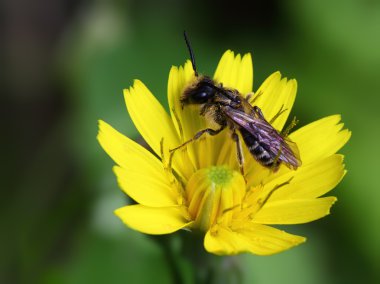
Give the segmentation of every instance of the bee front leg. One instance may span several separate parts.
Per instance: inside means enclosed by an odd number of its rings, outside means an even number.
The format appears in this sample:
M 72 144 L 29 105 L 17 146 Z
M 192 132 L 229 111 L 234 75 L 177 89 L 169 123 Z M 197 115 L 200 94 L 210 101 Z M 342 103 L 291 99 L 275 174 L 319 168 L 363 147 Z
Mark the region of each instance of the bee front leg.
M 240 141 L 239 135 L 237 134 L 235 130 L 233 130 L 232 134 L 232 138 L 235 142 L 236 143 L 237 155 L 239 166 L 240 171 L 243 177 L 244 177 L 244 158 L 242 148 Z
M 222 131 L 222 130 L 227 126 L 223 125 L 218 129 L 216 130 L 209 128 L 204 129 L 196 133 L 194 137 L 191 139 L 183 143 L 177 147 L 170 150 L 168 151 L 171 153 L 172 153 L 181 148 L 194 141 L 199 139 L 203 134 L 207 133 L 212 136 L 216 135 Z

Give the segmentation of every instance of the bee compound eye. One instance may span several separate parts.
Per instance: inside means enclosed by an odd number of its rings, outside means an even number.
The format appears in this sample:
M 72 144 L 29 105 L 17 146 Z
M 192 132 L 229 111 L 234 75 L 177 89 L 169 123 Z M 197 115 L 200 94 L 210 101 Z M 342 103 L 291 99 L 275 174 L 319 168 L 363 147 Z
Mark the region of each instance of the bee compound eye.
M 209 97 L 209 93 L 203 91 L 198 93 L 197 92 L 196 97 L 198 99 L 203 99 Z
M 215 90 L 212 87 L 208 86 L 203 86 L 194 91 L 194 92 L 192 96 L 192 100 L 196 103 L 203 103 L 205 102 L 215 94 Z

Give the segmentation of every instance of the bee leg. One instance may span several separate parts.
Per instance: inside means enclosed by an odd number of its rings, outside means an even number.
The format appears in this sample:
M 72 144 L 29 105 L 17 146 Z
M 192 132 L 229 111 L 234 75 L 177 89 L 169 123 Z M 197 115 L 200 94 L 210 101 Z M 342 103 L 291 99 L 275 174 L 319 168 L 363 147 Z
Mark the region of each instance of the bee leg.
M 171 184 L 175 184 L 176 180 L 173 174 L 172 167 L 172 158 L 173 154 L 171 153 L 169 153 L 169 159 L 167 160 L 166 156 L 165 158 L 164 145 L 164 138 L 162 138 L 160 142 L 160 147 L 161 161 L 163 165 L 165 171 L 168 173 L 170 182 Z
M 175 119 L 177 123 L 180 135 L 180 137 L 183 137 L 183 130 L 182 125 L 177 113 L 173 107 L 172 109 L 171 109 Z
M 200 111 L 200 115 L 204 116 L 207 110 L 208 109 L 213 105 L 210 103 L 205 103 L 202 107 Z
M 232 137 L 232 138 L 235 142 L 236 143 L 237 155 L 239 166 L 240 171 L 243 177 L 244 177 L 244 158 L 240 141 L 239 137 L 235 130 L 233 130 Z
M 172 153 L 181 148 L 185 146 L 191 142 L 192 142 L 200 138 L 203 134 L 207 133 L 212 136 L 216 135 L 222 131 L 226 126 L 224 125 L 222 125 L 221 128 L 220 128 L 216 130 L 209 128 L 204 129 L 196 133 L 195 136 L 191 139 L 183 143 L 177 147 L 169 150 L 170 153 Z
M 299 121 L 295 118 L 297 117 L 294 117 L 290 124 L 286 127 L 287 128 L 283 130 L 281 134 L 282 134 L 283 137 L 287 137 L 292 128 L 294 128 L 297 124 Z
M 261 110 L 258 106 L 253 106 L 253 110 L 252 114 L 254 113 L 258 115 L 260 118 L 265 120 L 264 116 Z
M 280 184 L 275 185 L 269 192 L 264 199 L 259 199 L 258 204 L 260 209 L 264 206 L 273 194 L 274 192 L 282 187 L 287 185 L 290 184 L 290 183 L 294 177 L 295 176 L 293 176 L 286 181 Z
M 248 103 L 252 98 L 254 94 L 255 93 L 248 93 L 245 98 Z
M 276 173 L 278 170 L 280 166 L 280 162 L 281 162 L 279 159 L 281 155 L 282 152 L 281 147 L 280 149 L 276 155 L 273 161 L 273 163 L 271 167 L 270 166 L 270 170 L 274 173 Z
M 271 124 L 273 124 L 276 119 L 282 114 L 286 111 L 288 110 L 286 109 L 284 109 L 284 105 L 282 105 L 280 109 L 277 113 L 269 122 Z

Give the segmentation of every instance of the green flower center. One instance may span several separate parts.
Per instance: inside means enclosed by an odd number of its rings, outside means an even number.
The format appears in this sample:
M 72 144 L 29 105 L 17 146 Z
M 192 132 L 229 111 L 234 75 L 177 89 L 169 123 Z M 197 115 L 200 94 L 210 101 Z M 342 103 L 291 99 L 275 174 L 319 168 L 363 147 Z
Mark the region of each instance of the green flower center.
M 232 180 L 234 171 L 225 166 L 214 166 L 208 169 L 208 177 L 210 181 L 216 185 L 225 186 Z
M 195 221 L 195 226 L 202 230 L 206 231 L 214 224 L 222 220 L 221 217 L 223 217 L 223 222 L 231 219 L 233 209 L 240 205 L 245 194 L 245 182 L 243 176 L 239 173 L 225 166 L 214 166 L 212 167 L 202 169 L 193 174 L 186 186 L 186 193 L 189 204 L 189 210 L 190 214 Z

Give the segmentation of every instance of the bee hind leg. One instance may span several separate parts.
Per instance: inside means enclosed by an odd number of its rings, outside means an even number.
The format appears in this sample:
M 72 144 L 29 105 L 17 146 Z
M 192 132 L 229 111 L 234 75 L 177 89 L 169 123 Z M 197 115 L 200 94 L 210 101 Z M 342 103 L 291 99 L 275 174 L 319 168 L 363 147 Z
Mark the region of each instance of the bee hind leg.
M 239 165 L 240 172 L 244 178 L 244 158 L 242 149 L 239 136 L 238 135 L 235 130 L 232 133 L 232 139 L 235 141 L 236 145 L 237 156 Z
M 283 130 L 281 134 L 282 134 L 283 137 L 287 137 L 292 129 L 296 126 L 299 121 L 298 121 L 296 117 L 294 117 L 290 124 L 286 127 L 287 128 Z
M 282 105 L 280 109 L 275 115 L 269 122 L 271 124 L 273 124 L 278 117 L 286 111 L 288 110 L 286 109 L 284 109 L 284 105 Z

